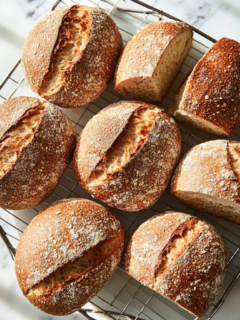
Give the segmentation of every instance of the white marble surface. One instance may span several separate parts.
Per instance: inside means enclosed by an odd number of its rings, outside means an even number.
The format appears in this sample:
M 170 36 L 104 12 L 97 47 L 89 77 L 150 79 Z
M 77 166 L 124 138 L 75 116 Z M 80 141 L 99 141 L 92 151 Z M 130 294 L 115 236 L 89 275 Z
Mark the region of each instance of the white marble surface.
M 229 1 L 225 0 L 218 1 L 214 0 L 149 0 L 145 2 L 171 14 L 189 23 L 217 39 L 224 36 L 240 41 L 240 21 L 239 0 L 233 0 Z M 19 58 L 21 54 L 21 49 L 29 30 L 39 18 L 49 11 L 54 0 L 0 0 L 0 84 L 13 65 Z M 55 317 L 48 316 L 31 306 L 25 298 L 23 298 L 16 281 L 14 273 L 14 266 L 7 249 L 0 238 L 0 320 L 8 320 L 35 319 L 33 320 L 47 319 L 51 320 Z M 240 279 L 227 298 L 225 303 L 221 310 L 214 318 L 218 320 L 239 320 L 239 315 Z M 76 314 L 68 317 L 60 317 L 71 319 L 80 319 L 80 315 Z M 231 3 L 231 7 L 222 3 Z

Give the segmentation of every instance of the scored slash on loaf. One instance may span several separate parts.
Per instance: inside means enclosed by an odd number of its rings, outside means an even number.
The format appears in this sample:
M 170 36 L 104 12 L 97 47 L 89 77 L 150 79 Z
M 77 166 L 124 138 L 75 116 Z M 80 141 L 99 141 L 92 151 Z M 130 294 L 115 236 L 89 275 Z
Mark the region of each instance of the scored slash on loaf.
M 76 133 L 71 121 L 60 109 L 49 103 L 36 98 L 24 97 L 17 97 L 6 101 L 0 107 L 1 114 L 0 117 L 0 207 L 8 209 L 17 210 L 32 208 L 38 205 L 48 198 L 57 186 L 64 172 L 67 168 L 72 158 L 76 142 Z
M 50 13 L 40 20 L 31 31 L 24 45 L 22 55 L 22 67 L 28 84 L 32 90 L 50 102 L 64 108 L 73 108 L 80 107 L 91 102 L 99 97 L 107 87 L 112 79 L 114 73 L 114 69 L 122 49 L 123 44 L 122 37 L 115 23 L 110 16 L 99 9 L 86 6 L 72 5 L 74 6 L 65 6 Z
M 170 114 L 174 115 L 176 119 L 213 134 L 221 136 L 228 137 L 233 133 L 238 126 L 240 121 L 240 81 L 239 77 L 240 71 L 240 44 L 236 41 L 226 38 L 222 38 L 214 44 L 197 64 L 183 85 L 179 89 L 176 95 L 176 102 L 170 110 Z
M 15 270 L 20 288 L 29 301 L 44 312 L 58 316 L 68 315 L 76 311 L 93 298 L 108 280 L 117 267 L 123 251 L 125 235 L 120 221 L 103 206 L 85 199 L 64 199 L 45 208 L 32 220 L 21 238 L 16 251 Z
M 138 211 L 152 206 L 162 194 L 166 188 L 172 172 L 180 154 L 181 144 L 181 139 L 178 127 L 173 119 L 163 110 L 155 106 L 146 103 L 133 101 L 122 101 L 111 105 L 104 109 L 91 119 L 82 132 L 77 144 L 74 156 L 73 165 L 74 171 L 80 184 L 94 197 L 113 207 L 128 211 Z
M 126 249 L 123 261 L 122 268 L 139 281 L 169 299 L 196 316 L 201 318 L 215 300 L 222 286 L 226 269 L 227 261 L 227 250 L 221 237 L 215 229 L 207 223 L 184 213 L 170 211 L 156 215 L 148 220 L 139 227 L 132 237 Z

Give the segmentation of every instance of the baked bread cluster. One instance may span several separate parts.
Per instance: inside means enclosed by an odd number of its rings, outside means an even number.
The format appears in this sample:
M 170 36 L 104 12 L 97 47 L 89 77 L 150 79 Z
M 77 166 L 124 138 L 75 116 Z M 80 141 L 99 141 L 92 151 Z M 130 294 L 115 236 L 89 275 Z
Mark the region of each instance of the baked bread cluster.
M 26 40 L 22 54 L 22 65 L 26 80 L 31 89 L 45 100 L 26 97 L 17 97 L 4 102 L 0 107 L 0 207 L 15 210 L 31 208 L 45 201 L 55 189 L 71 160 L 79 183 L 93 197 L 111 207 L 131 212 L 150 208 L 166 190 L 181 152 L 181 136 L 175 120 L 165 111 L 149 103 L 160 103 L 175 79 L 192 45 L 193 35 L 191 27 L 183 23 L 170 20 L 152 23 L 136 34 L 123 49 L 122 36 L 111 17 L 99 9 L 86 6 L 73 5 L 63 7 L 48 14 L 36 24 Z M 29 301 L 44 312 L 58 316 L 68 315 L 79 309 L 97 294 L 115 271 L 123 253 L 125 237 L 123 229 L 118 219 L 101 205 L 87 199 L 64 199 L 45 208 L 32 221 L 23 234 L 16 251 L 15 269 L 20 288 Z M 139 227 L 127 245 L 122 266 L 125 271 L 145 285 L 166 297 L 199 318 L 204 314 L 217 297 L 222 285 L 227 264 L 227 252 L 222 238 L 211 225 L 195 217 L 179 212 L 168 211 L 154 216 Z M 172 116 L 195 127 L 220 136 L 229 137 L 239 125 L 240 109 L 239 81 L 240 65 L 240 43 L 223 37 L 201 59 L 178 91 L 175 105 L 169 110 Z M 240 224 L 240 142 L 216 139 L 191 148 L 178 165 L 171 182 L 171 192 L 174 197 L 196 210 L 210 213 Z M 114 77 L 116 91 L 131 100 L 120 101 L 108 106 L 91 119 L 83 130 L 76 145 L 76 133 L 70 120 L 59 108 L 77 108 L 93 101 L 101 95 Z

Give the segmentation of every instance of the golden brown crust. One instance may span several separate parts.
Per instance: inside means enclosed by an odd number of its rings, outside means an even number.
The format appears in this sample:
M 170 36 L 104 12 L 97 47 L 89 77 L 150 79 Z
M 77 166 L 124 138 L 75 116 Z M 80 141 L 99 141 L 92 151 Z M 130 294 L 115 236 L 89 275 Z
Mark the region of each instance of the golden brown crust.
M 29 110 L 40 103 L 45 105 L 44 113 L 39 124 L 34 133 L 34 136 L 30 143 L 19 153 L 16 161 L 0 181 L 0 207 L 16 210 L 31 208 L 43 202 L 53 192 L 72 158 L 75 146 L 76 134 L 73 126 L 69 118 L 56 107 L 46 102 L 42 102 L 38 99 L 34 98 L 19 97 L 8 100 L 4 103 L 1 116 L 6 121 L 12 117 L 12 126 L 18 122 L 23 115 L 23 110 Z M 10 128 L 9 126 L 3 127 L 2 134 L 6 133 Z
M 65 108 L 70 108 L 79 107 L 94 100 L 101 95 L 111 81 L 116 63 L 119 55 L 122 49 L 122 38 L 114 21 L 106 14 L 99 9 L 85 6 L 75 5 L 61 8 L 47 15 L 41 20 L 36 25 L 30 33 L 23 48 L 22 60 L 23 68 L 27 81 L 32 90 L 41 95 L 50 102 Z M 64 71 L 65 83 L 59 87 L 55 93 L 51 94 L 43 94 L 42 89 L 44 79 L 51 67 L 52 61 L 61 40 L 59 36 L 64 25 L 71 17 L 70 12 L 78 9 L 83 11 L 83 16 L 87 18 L 90 24 L 90 31 L 85 35 L 86 45 L 83 49 L 78 57 L 76 57 L 68 70 Z
M 53 294 L 47 294 L 42 295 L 40 299 L 33 295 L 29 297 L 29 301 L 41 310 L 47 313 L 57 316 L 69 315 L 78 310 L 93 298 L 100 291 L 103 286 L 110 278 L 117 267 L 118 263 L 120 260 L 122 251 L 117 250 L 113 255 L 103 262 L 97 267 L 93 269 L 86 275 L 67 286 L 64 289 L 57 291 Z
M 180 106 L 180 110 L 184 110 L 200 117 L 221 129 L 225 136 L 230 136 L 235 130 L 238 127 L 240 118 L 240 95 L 239 97 L 240 83 L 239 77 L 240 69 L 240 55 L 239 57 L 240 44 L 236 41 L 226 38 L 221 38 L 218 42 L 214 44 L 197 64 L 194 68 L 188 79 L 187 83 Z
M 15 269 L 19 285 L 24 294 L 35 306 L 48 313 L 56 315 L 66 315 L 75 311 L 91 299 L 101 288 L 113 273 L 116 268 L 121 256 L 124 244 L 124 232 L 118 219 L 105 208 L 98 204 L 88 200 L 82 199 L 64 199 L 47 207 L 36 216 L 25 231 L 18 245 L 16 254 L 15 265 Z M 40 294 L 30 293 L 31 289 L 56 271 L 80 257 L 88 250 L 96 246 L 105 240 L 117 238 L 121 241 L 115 247 L 114 252 L 104 261 L 70 283 L 66 285 L 63 282 L 62 287 L 50 292 L 46 288 L 46 292 Z
M 159 21 L 150 24 L 135 34 L 127 44 L 124 49 L 118 61 L 115 73 L 115 90 L 130 99 L 143 101 L 144 99 L 131 92 L 131 85 L 129 84 L 130 89 L 127 92 L 124 87 L 126 82 L 131 79 L 142 79 L 143 81 L 154 76 L 159 62 L 163 57 L 166 51 L 166 49 L 174 38 L 178 35 L 182 33 L 187 29 L 191 29 L 192 28 L 181 22 L 170 20 L 172 21 Z M 160 99 L 159 101 L 149 99 L 148 102 L 156 103 L 160 103 Z M 165 95 L 169 88 L 166 88 L 162 96 Z M 149 89 L 149 97 L 151 93 Z
M 222 217 L 235 223 L 240 224 L 239 206 L 240 204 L 240 161 L 240 143 L 236 141 L 222 140 L 214 140 L 203 143 L 192 148 L 183 158 L 176 169 L 173 176 L 171 184 L 171 193 L 175 198 L 196 210 L 202 212 L 207 212 L 216 216 Z
M 164 260 L 164 253 L 167 251 L 173 237 L 178 234 L 181 235 L 183 231 L 183 227 L 188 221 L 196 219 L 195 218 L 182 213 L 170 214 L 166 215 L 162 218 L 163 213 L 155 216 L 149 219 L 138 228 L 129 242 L 125 254 L 123 264 L 123 269 L 137 279 L 152 289 L 154 286 L 156 273 L 159 267 Z M 131 256 L 133 256 L 136 261 L 137 268 L 132 268 L 132 263 Z M 145 238 L 144 234 L 147 234 L 147 240 Z M 161 219 L 158 221 L 157 217 Z
M 34 92 L 38 93 L 45 76 L 48 71 L 51 62 L 52 52 L 53 51 L 58 38 L 59 29 L 61 26 L 64 18 L 70 9 L 69 5 L 53 11 L 44 16 L 41 20 L 38 21 L 34 27 L 30 32 L 27 38 L 22 51 L 22 66 L 25 77 L 27 82 L 30 87 Z
M 155 216 L 148 220 L 136 231 L 127 247 L 123 262 L 122 268 L 135 278 L 164 296 L 200 318 L 207 310 L 214 301 L 220 291 L 223 281 L 227 263 L 227 251 L 223 241 L 215 229 L 210 225 L 205 222 L 185 214 L 177 212 L 167 212 Z M 173 259 L 158 279 L 158 269 L 161 265 L 163 255 L 167 245 L 169 245 L 168 252 L 171 252 L 172 241 L 176 235 L 180 239 L 186 237 L 183 232 L 183 226 L 188 224 L 190 220 L 194 220 L 194 224 L 188 225 L 190 231 L 195 228 L 195 233 L 192 233 L 192 237 L 180 254 Z
M 37 105 L 39 100 L 37 98 L 21 97 L 18 97 L 7 100 L 0 105 L 0 110 L 1 114 L 0 121 L 0 141 L 4 135 L 12 126 L 16 125 L 20 118 L 30 109 L 36 106 Z
M 103 110 L 90 121 L 85 128 L 77 144 L 73 162 L 73 167 L 80 184 L 94 197 L 106 203 L 111 206 L 124 210 L 131 211 L 137 211 L 148 207 L 154 204 L 166 188 L 173 169 L 179 157 L 181 145 L 181 139 L 179 131 L 175 122 L 165 111 L 147 103 L 130 101 L 123 101 L 118 103 L 114 104 Z M 103 182 L 96 184 L 91 184 L 91 175 L 98 165 L 103 159 L 112 145 L 118 143 L 117 139 L 124 130 L 132 114 L 143 107 L 154 110 L 155 115 L 150 132 L 148 132 L 144 144 L 139 144 L 139 149 L 122 167 L 121 163 L 113 173 L 108 173 L 106 178 Z
M 229 153 L 229 144 L 232 141 L 224 140 L 214 140 L 203 143 L 192 148 L 183 158 L 178 165 L 174 173 L 171 184 L 171 192 L 174 197 L 178 198 L 177 193 L 180 190 L 193 192 L 210 195 L 214 197 L 221 198 L 240 204 L 240 184 L 232 164 Z M 240 145 L 240 143 L 236 141 L 236 145 Z
M 82 158 L 81 159 L 81 163 L 79 165 L 84 168 L 78 178 L 82 180 L 86 183 L 91 174 L 94 170 L 97 165 L 102 159 L 119 135 L 124 129 L 130 117 L 135 110 L 140 107 L 140 104 L 128 103 L 123 101 L 111 105 L 107 107 L 102 110 L 94 117 L 89 121 L 81 134 L 77 144 L 76 151 L 73 164 L 75 172 L 78 174 L 78 157 Z M 106 138 L 101 138 L 102 133 L 105 137 L 106 134 Z M 91 151 L 91 154 L 88 152 Z

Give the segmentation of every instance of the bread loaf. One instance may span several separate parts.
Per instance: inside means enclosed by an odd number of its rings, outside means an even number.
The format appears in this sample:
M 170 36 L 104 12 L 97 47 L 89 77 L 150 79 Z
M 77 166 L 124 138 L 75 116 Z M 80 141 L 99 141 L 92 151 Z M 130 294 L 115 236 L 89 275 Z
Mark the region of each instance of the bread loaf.
M 122 268 L 140 282 L 176 303 L 181 307 L 198 317 L 201 318 L 214 301 L 220 291 L 224 278 L 227 262 L 227 251 L 221 237 L 215 229 L 207 223 L 184 213 L 169 211 L 155 216 L 143 223 L 134 234 L 128 245 L 124 256 Z
M 183 23 L 170 20 L 171 21 L 161 21 L 152 23 L 148 25 L 143 29 L 135 34 L 125 47 L 119 60 L 115 75 L 115 90 L 121 94 L 131 99 L 155 103 L 159 103 L 167 92 L 180 69 L 192 45 L 193 34 L 191 28 Z
M 154 106 L 143 102 L 126 101 L 122 101 L 111 105 L 100 112 L 90 120 L 82 132 L 77 144 L 73 162 L 73 168 L 80 184 L 94 197 L 102 201 L 111 206 L 128 211 L 137 211 L 152 206 L 165 190 L 179 156 L 181 147 L 181 137 L 177 126 L 175 122 L 165 111 Z
M 31 208 L 39 204 L 48 198 L 56 187 L 63 174 L 72 158 L 75 147 L 76 139 L 76 134 L 73 126 L 69 118 L 53 105 L 35 98 L 23 97 L 17 97 L 4 102 L 0 107 L 0 207 L 15 210 Z
M 38 22 L 30 33 L 25 43 L 22 54 L 22 66 L 28 84 L 32 90 L 50 102 L 55 104 L 64 108 L 71 108 L 80 107 L 98 98 L 108 85 L 113 77 L 115 66 L 123 45 L 122 38 L 114 21 L 105 13 L 99 9 L 86 6 L 73 5 L 71 6 L 65 6 L 48 14 Z
M 185 156 L 179 164 L 173 176 L 171 187 L 171 192 L 173 196 L 187 205 L 201 212 L 207 212 L 234 222 L 240 225 L 240 148 L 240 142 L 221 140 L 216 140 L 200 144 L 192 148 Z
M 170 109 L 170 113 L 174 115 L 176 119 L 213 134 L 227 137 L 231 135 L 239 125 L 240 115 L 240 82 L 239 78 L 240 70 L 240 44 L 233 40 L 226 38 L 222 38 L 210 48 L 204 56 L 197 64 L 188 78 L 179 90 L 176 96 L 176 104 Z
M 85 199 L 64 199 L 49 206 L 40 212 L 32 221 L 25 231 L 17 247 L 15 263 L 15 271 L 20 288 L 29 301 L 44 312 L 58 316 L 68 315 L 76 311 L 82 306 L 92 299 L 108 280 L 115 270 L 120 260 L 124 244 L 124 232 L 118 219 L 101 205 Z

